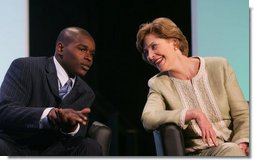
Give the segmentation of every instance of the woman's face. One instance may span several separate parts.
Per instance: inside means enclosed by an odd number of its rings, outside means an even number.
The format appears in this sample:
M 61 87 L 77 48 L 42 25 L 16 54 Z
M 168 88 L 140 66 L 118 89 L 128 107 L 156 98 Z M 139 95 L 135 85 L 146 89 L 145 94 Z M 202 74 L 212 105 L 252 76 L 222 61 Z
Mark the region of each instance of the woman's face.
M 149 63 L 154 66 L 160 71 L 166 71 L 170 70 L 172 65 L 175 61 L 174 61 L 176 57 L 175 48 L 173 39 L 165 39 L 159 38 L 154 34 L 151 33 L 151 34 L 146 35 L 144 41 L 144 52 Z

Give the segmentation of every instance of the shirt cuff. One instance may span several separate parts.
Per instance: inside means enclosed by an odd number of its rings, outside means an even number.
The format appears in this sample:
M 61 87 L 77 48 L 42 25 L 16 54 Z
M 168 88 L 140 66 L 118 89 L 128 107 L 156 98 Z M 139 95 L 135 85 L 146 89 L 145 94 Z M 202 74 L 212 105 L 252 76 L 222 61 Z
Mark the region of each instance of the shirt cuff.
M 75 131 L 68 133 L 63 132 L 60 128 L 61 133 L 65 135 L 69 135 L 73 136 L 79 131 L 80 127 L 79 123 L 77 127 L 75 130 Z
M 48 119 L 48 117 L 47 116 L 51 109 L 53 109 L 53 107 L 48 107 L 50 108 L 46 108 L 43 112 L 40 119 L 39 126 L 40 129 L 47 129 L 52 128 L 52 127 L 49 122 Z
M 181 111 L 180 116 L 179 126 L 183 129 L 185 128 L 185 119 L 186 113 L 188 109 L 186 108 L 185 108 Z

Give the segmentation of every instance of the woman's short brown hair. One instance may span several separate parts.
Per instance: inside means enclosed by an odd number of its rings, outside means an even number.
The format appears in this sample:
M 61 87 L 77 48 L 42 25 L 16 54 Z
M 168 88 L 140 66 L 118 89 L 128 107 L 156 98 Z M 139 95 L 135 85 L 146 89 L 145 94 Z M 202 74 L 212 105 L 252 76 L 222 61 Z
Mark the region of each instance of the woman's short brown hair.
M 137 33 L 136 39 L 136 46 L 140 53 L 141 52 L 142 53 L 142 57 L 146 62 L 146 56 L 143 51 L 144 46 L 143 45 L 145 36 L 146 36 L 151 33 L 155 34 L 156 35 L 160 38 L 167 39 L 173 38 L 176 39 L 176 44 L 177 46 L 184 55 L 188 56 L 189 49 L 188 44 L 188 42 L 186 38 L 183 34 L 181 30 L 179 29 L 175 23 L 168 18 L 161 17 L 163 18 L 158 18 L 154 20 L 150 23 L 145 23 L 141 25 Z

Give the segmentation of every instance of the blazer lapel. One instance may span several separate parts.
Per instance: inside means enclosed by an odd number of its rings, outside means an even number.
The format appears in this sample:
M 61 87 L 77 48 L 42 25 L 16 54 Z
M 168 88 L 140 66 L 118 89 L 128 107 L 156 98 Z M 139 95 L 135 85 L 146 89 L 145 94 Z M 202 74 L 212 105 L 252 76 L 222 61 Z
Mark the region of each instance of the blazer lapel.
M 58 85 L 57 75 L 55 65 L 53 61 L 53 57 L 51 57 L 48 59 L 48 63 L 46 67 L 47 76 L 47 80 L 50 88 L 52 92 L 55 96 L 59 98 L 59 94 Z

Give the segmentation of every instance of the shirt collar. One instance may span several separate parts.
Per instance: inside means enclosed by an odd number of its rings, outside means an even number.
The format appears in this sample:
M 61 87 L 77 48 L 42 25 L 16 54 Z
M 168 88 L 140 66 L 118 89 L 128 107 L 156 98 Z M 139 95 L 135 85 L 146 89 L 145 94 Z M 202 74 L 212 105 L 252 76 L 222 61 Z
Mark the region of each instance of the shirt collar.
M 73 88 L 76 78 L 76 76 L 73 78 L 69 78 L 68 74 L 66 72 L 62 66 L 60 64 L 55 57 L 55 55 L 53 58 L 57 73 L 58 81 L 58 87 L 60 88 L 70 79 L 72 80 L 72 86 Z

